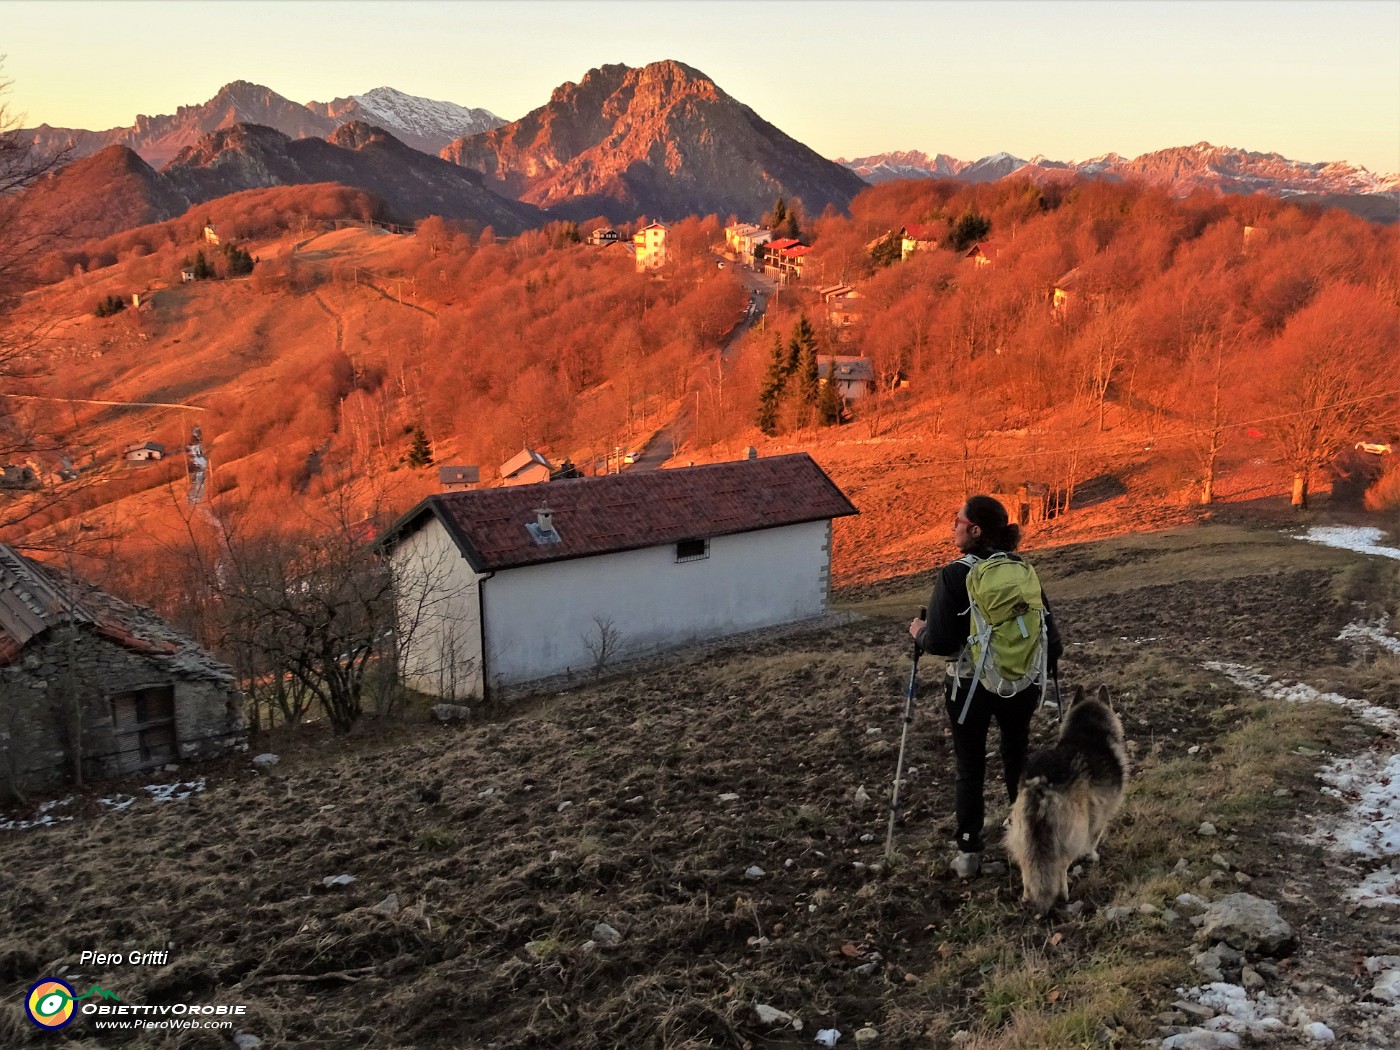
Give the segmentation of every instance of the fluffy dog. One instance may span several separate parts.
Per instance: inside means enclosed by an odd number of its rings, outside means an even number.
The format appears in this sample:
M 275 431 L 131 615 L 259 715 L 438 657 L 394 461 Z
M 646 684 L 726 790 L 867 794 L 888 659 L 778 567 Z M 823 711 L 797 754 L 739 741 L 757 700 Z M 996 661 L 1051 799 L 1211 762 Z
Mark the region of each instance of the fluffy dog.
M 1068 868 L 1080 858 L 1098 861 L 1097 849 L 1108 824 L 1122 802 L 1128 766 L 1121 723 L 1112 708 L 1108 689 L 1101 685 L 1097 697 L 1089 697 L 1078 686 L 1065 717 L 1055 747 L 1030 755 L 1021 779 L 1005 848 L 1021 870 L 1024 900 L 1030 903 L 1038 916 L 1045 916 L 1057 902 L 1068 899 Z

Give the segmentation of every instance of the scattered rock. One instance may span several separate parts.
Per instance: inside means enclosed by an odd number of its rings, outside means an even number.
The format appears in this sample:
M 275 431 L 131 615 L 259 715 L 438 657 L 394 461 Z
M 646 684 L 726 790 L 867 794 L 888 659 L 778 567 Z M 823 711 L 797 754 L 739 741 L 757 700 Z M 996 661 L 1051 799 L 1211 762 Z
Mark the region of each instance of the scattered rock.
M 723 793 L 718 796 L 718 801 L 723 802 L 734 802 L 738 801 L 740 797 L 738 793 L 728 792 L 727 793 Z
M 1211 837 L 1216 836 L 1218 832 L 1214 824 L 1208 821 L 1202 823 L 1199 827 L 1197 832 L 1199 836 Z
M 816 1036 L 815 1041 L 819 1044 L 828 1048 L 834 1047 L 841 1037 L 841 1032 L 833 1028 L 819 1030 Z
M 396 893 L 391 892 L 386 898 L 369 909 L 373 913 L 382 917 L 389 918 L 397 914 L 400 909 L 400 905 Z
M 1265 988 L 1265 983 L 1264 979 L 1254 967 L 1246 965 L 1241 968 L 1241 973 L 1240 984 L 1248 991 L 1259 990 Z
M 1273 956 L 1285 955 L 1292 951 L 1296 943 L 1292 928 L 1279 914 L 1274 903 L 1246 893 L 1233 893 L 1213 903 L 1206 912 L 1201 929 L 1196 935 L 1198 939 L 1222 941 L 1242 951 Z
M 754 1009 L 759 1024 L 768 1025 L 781 1025 L 790 1027 L 797 1031 L 801 1030 L 802 1022 L 791 1014 L 766 1004 L 757 1004 Z
M 1163 1040 L 1161 1046 L 1163 1050 L 1237 1050 L 1241 1045 L 1239 1036 L 1234 1033 L 1201 1029 L 1194 1029 L 1187 1032 L 1173 1035 Z
M 1385 970 L 1374 983 L 1369 993 L 1371 997 L 1389 1003 L 1400 1003 L 1400 969 Z
M 595 941 L 604 944 L 616 944 L 622 939 L 622 934 L 608 923 L 600 921 L 593 926 L 590 937 Z
M 239 1032 L 234 1035 L 232 1040 L 236 1050 L 257 1050 L 262 1044 L 262 1040 L 258 1037 L 249 1033 Z
M 264 753 L 255 756 L 252 760 L 254 767 L 261 770 L 267 770 L 279 763 L 280 758 L 277 754 L 269 753 Z M 248 1038 L 257 1038 L 250 1035 Z
M 1134 908 L 1123 906 L 1114 906 L 1104 910 L 1103 915 L 1106 920 L 1111 921 L 1117 921 L 1129 918 L 1134 914 Z
M 1222 853 L 1215 853 L 1211 859 L 1213 864 L 1218 868 L 1224 871 L 1229 871 L 1233 868 L 1233 864 L 1230 858 L 1226 855 Z
M 334 888 L 347 886 L 357 881 L 355 877 L 348 874 L 343 873 L 339 875 L 323 878 L 322 882 L 324 887 L 329 888 Z
M 436 720 L 443 723 L 454 721 L 470 720 L 471 712 L 469 707 L 462 705 L 442 703 L 431 706 L 430 712 Z
M 745 876 L 750 879 L 758 879 L 763 878 L 766 874 L 765 870 L 760 865 L 752 865 L 744 872 Z
M 1320 1022 L 1312 1022 L 1303 1029 L 1306 1035 L 1314 1041 L 1322 1043 L 1330 1043 L 1335 1041 L 1335 1035 L 1331 1029 L 1326 1025 Z
M 879 1038 L 879 1032 L 875 1027 L 867 1026 L 857 1030 L 855 1034 L 855 1042 L 857 1046 L 870 1046 L 875 1044 Z
M 560 802 L 556 808 L 556 811 L 561 813 L 573 806 L 573 802 L 569 800 L 565 800 Z
M 863 785 L 859 785 L 853 794 L 854 802 L 862 805 L 867 804 L 871 801 L 871 797 Z

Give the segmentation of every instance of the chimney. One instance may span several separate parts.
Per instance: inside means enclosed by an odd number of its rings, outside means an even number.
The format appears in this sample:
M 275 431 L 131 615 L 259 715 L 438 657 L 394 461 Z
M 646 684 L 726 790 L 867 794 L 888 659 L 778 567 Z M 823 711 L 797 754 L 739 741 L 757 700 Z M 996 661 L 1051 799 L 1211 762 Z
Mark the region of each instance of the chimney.
M 745 452 L 745 459 L 750 460 L 758 459 L 758 454 L 757 449 L 751 445 L 746 447 Z
M 552 510 L 546 505 L 536 509 L 536 524 L 540 533 L 549 533 L 554 531 L 552 521 Z

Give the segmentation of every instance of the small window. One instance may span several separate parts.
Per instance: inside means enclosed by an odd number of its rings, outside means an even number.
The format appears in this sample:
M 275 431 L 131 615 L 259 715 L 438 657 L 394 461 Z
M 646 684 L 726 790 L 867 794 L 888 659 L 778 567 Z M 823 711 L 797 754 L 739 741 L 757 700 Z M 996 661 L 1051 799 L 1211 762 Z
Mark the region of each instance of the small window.
M 703 560 L 708 558 L 708 539 L 688 539 L 679 541 L 676 546 L 676 559 L 677 563 Z

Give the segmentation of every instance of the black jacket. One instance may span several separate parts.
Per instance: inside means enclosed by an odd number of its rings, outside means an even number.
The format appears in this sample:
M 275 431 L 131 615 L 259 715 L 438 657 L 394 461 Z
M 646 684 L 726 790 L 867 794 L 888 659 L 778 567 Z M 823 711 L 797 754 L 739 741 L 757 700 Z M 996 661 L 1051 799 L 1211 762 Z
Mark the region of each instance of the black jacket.
M 941 567 L 936 577 L 925 626 L 916 640 L 922 652 L 956 659 L 968 641 L 970 630 L 970 602 L 967 595 L 966 581 L 972 567 L 965 559 L 961 558 Z M 1063 647 L 1051 606 L 1042 589 L 1042 600 L 1045 606 L 1048 645 L 1047 658 L 1048 666 L 1054 668 L 1063 653 Z M 1007 557 L 1020 561 L 1020 555 L 1008 552 Z M 987 551 L 976 555 L 983 558 L 993 552 Z

